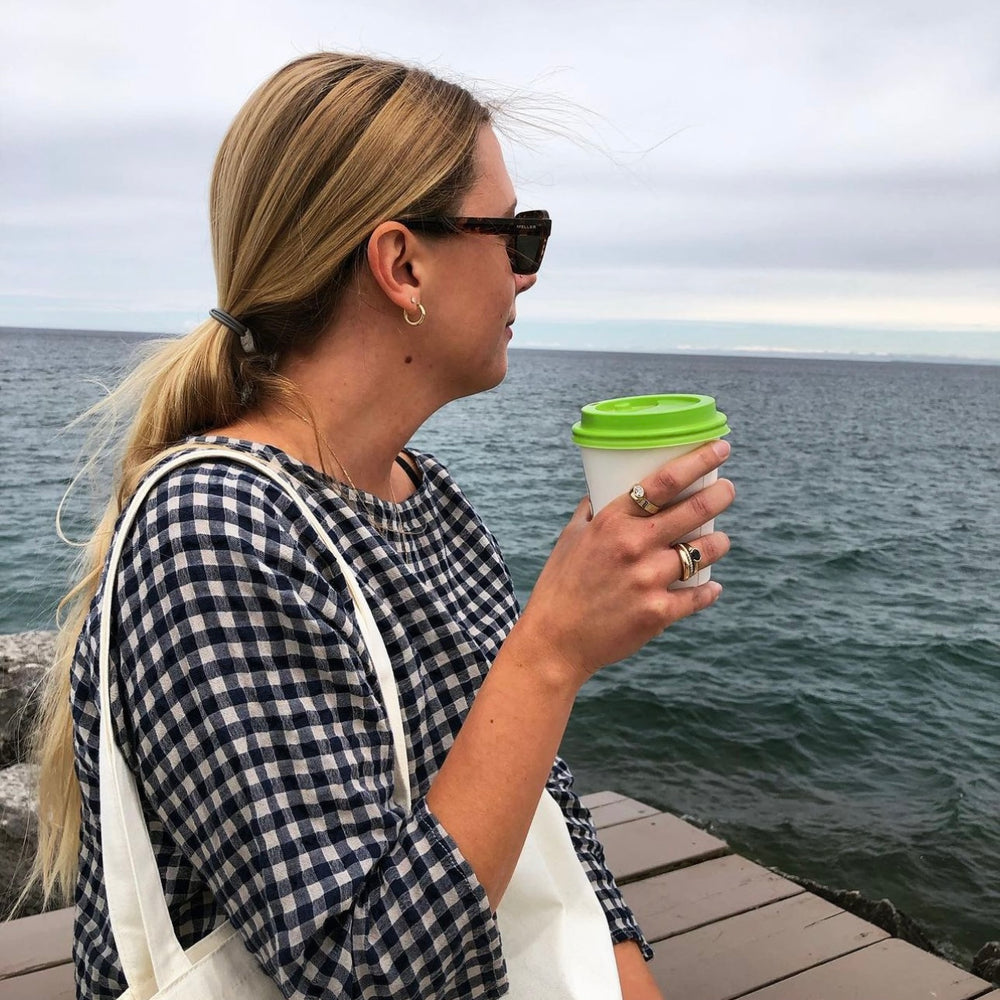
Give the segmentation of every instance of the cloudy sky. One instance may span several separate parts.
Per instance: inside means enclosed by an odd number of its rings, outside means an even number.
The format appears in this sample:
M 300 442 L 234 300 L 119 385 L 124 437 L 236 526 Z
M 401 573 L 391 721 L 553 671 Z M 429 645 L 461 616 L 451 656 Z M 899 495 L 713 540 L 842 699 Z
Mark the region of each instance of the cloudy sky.
M 290 58 L 320 48 L 360 51 L 416 62 L 484 91 L 508 96 L 553 128 L 539 133 L 523 125 L 507 156 L 523 207 L 547 207 L 554 217 L 554 232 L 540 282 L 521 305 L 514 344 L 673 350 L 782 350 L 950 355 L 1000 360 L 1000 5 L 994 1 L 737 0 L 460 3 L 455 0 L 421 0 L 420 4 L 326 0 L 174 0 L 168 4 L 66 0 L 4 0 L 0 76 L 0 214 L 0 325 L 183 332 L 215 304 L 206 210 L 208 180 L 216 148 L 231 117 L 256 85 Z

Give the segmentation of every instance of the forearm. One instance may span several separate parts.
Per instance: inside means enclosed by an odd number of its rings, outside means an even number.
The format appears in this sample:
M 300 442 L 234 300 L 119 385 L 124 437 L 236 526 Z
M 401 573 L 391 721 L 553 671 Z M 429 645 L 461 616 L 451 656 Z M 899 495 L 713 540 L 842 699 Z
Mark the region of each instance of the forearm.
M 427 795 L 428 806 L 455 842 L 475 872 L 496 911 L 515 868 L 541 794 L 550 773 L 579 685 L 546 645 L 516 626 L 502 647 Z
M 665 1000 L 652 975 L 638 945 L 634 940 L 622 941 L 613 947 L 618 970 L 623 1000 Z

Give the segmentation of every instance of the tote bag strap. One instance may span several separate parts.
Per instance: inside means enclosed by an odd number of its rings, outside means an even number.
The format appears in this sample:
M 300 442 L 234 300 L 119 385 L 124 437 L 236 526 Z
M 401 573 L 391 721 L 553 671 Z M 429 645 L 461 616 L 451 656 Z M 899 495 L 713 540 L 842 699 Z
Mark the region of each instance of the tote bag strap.
M 180 454 L 164 462 L 136 491 L 117 530 L 109 559 L 100 609 L 99 659 L 100 734 L 99 745 L 101 840 L 109 917 L 121 964 L 130 988 L 156 982 L 158 989 L 192 967 L 174 932 L 134 778 L 114 739 L 110 708 L 110 632 L 119 563 L 129 531 L 140 508 L 155 485 L 177 467 L 213 458 L 237 462 L 258 470 L 291 497 L 336 562 L 344 578 L 366 650 L 373 663 L 393 742 L 394 768 L 393 800 L 408 816 L 411 810 L 407 747 L 397 688 L 388 653 L 356 575 L 289 477 L 262 459 L 227 447 L 211 446 Z

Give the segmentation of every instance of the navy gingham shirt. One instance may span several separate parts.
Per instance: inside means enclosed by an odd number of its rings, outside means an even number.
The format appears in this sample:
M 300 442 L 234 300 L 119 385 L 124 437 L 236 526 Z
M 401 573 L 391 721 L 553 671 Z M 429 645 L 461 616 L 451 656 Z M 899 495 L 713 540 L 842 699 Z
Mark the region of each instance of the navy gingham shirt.
M 338 485 L 277 449 L 228 439 L 202 438 L 251 451 L 291 475 L 359 578 L 391 657 L 407 736 L 413 809 L 408 817 L 392 802 L 393 751 L 390 730 L 341 574 L 292 499 L 252 468 L 212 458 L 176 469 L 155 487 L 130 534 L 121 562 L 111 649 L 111 704 L 117 741 L 135 774 L 173 923 L 185 948 L 203 936 L 224 916 L 238 928 L 247 947 L 288 998 L 493 998 L 507 991 L 500 937 L 484 891 L 455 843 L 427 807 L 424 797 L 519 609 L 499 548 L 447 471 L 429 455 L 415 455 L 423 478 L 415 494 L 396 506 Z M 108 921 L 99 834 L 97 652 L 99 592 L 81 635 L 71 676 L 76 762 L 84 798 L 74 951 L 79 997 L 106 1000 L 126 990 Z M 557 757 L 547 786 L 563 810 L 573 843 L 608 919 L 612 940 L 634 939 L 651 954 L 604 861 L 591 819 L 572 789 L 572 775 Z

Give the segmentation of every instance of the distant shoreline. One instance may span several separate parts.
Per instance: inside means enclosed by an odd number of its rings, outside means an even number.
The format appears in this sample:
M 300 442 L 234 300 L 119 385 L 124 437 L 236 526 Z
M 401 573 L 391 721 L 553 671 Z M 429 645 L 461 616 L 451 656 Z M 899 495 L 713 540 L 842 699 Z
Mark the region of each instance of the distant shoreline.
M 1000 367 L 1000 359 L 942 355 L 837 352 L 831 351 L 801 351 L 766 348 L 686 349 L 676 348 L 660 351 L 629 349 L 608 350 L 604 348 L 584 345 L 570 347 L 548 343 L 520 343 L 510 347 L 512 352 L 546 351 L 564 353 L 588 353 L 598 355 L 635 355 L 657 357 L 689 357 L 823 361 L 841 361 L 863 363 L 890 364 L 984 366 Z M 119 338 L 142 341 L 175 338 L 183 335 L 179 333 L 120 330 L 0 326 L 0 336 L 15 334 L 41 334 L 59 336 L 87 336 Z
M 861 354 L 826 352 L 800 352 L 769 350 L 754 351 L 750 350 L 728 349 L 673 350 L 658 352 L 635 350 L 610 351 L 599 348 L 576 347 L 571 348 L 548 345 L 537 345 L 523 344 L 509 350 L 521 352 L 549 351 L 563 353 L 590 353 L 602 355 L 641 355 L 655 357 L 692 357 L 770 360 L 844 361 L 848 362 L 882 364 L 985 366 L 1000 367 L 1000 359 L 987 359 L 937 355 L 911 355 Z

